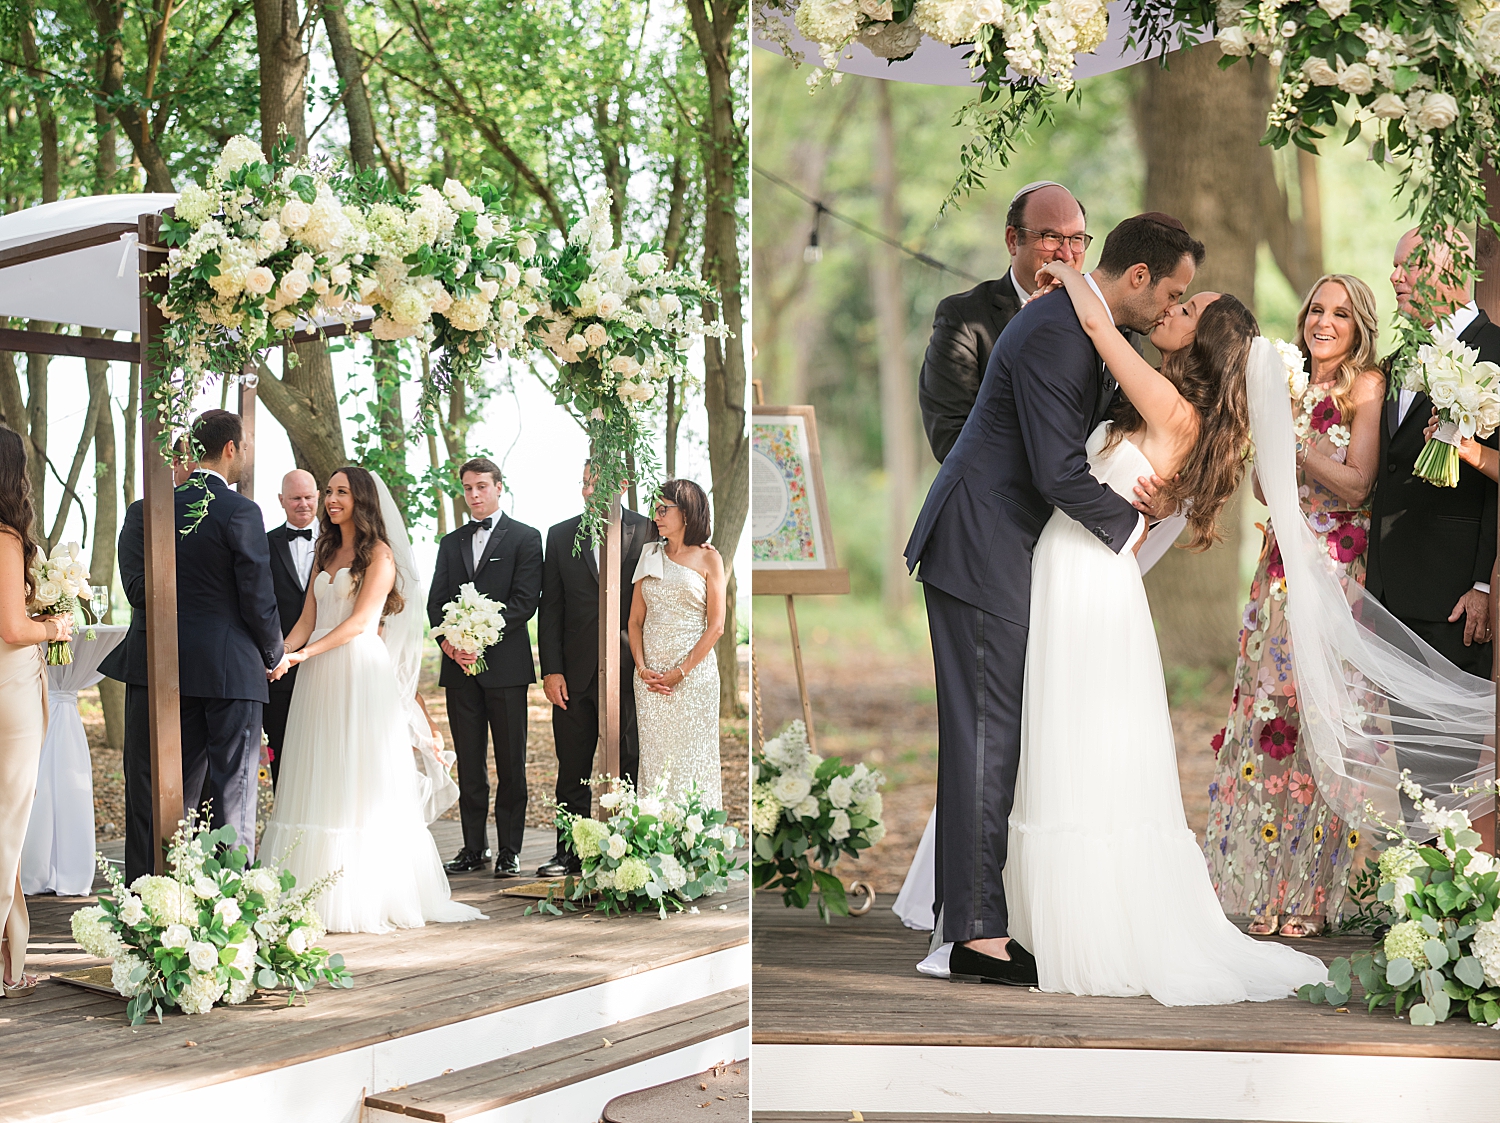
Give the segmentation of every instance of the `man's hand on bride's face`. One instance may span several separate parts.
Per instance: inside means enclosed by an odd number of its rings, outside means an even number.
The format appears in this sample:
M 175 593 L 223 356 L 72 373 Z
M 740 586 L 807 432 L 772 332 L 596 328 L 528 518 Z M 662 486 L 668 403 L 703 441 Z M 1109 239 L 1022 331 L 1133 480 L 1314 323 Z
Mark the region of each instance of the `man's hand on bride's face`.
M 1165 492 L 1168 483 L 1158 475 L 1140 476 L 1134 489 L 1136 497 L 1132 504 L 1154 521 L 1176 514 L 1175 505 Z

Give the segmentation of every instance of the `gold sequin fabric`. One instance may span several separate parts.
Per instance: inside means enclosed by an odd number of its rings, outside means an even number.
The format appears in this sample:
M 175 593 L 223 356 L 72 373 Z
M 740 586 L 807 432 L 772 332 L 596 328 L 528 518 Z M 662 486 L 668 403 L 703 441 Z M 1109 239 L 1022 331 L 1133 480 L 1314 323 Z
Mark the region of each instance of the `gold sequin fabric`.
M 666 776 L 668 797 L 677 798 L 696 782 L 706 806 L 722 808 L 718 724 L 720 683 L 715 655 L 711 652 L 667 695 L 651 692 L 637 675 L 634 680 L 640 750 L 639 790 L 652 792 L 659 778 Z M 641 580 L 639 594 L 645 597 L 646 613 L 643 628 L 643 647 L 647 668 L 664 672 L 680 664 L 705 633 L 707 617 L 707 582 L 700 573 L 664 557 L 661 577 L 648 576 Z

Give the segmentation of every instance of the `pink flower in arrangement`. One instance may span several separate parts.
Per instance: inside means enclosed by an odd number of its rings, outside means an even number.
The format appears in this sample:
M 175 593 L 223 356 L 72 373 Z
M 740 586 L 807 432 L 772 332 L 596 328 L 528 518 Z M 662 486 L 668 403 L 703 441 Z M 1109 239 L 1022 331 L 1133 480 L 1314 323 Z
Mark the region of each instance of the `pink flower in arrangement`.
M 1273 543 L 1267 559 L 1267 576 L 1273 579 L 1285 578 L 1285 570 L 1279 548 L 1279 543 Z
M 1298 732 L 1296 727 L 1288 724 L 1284 718 L 1278 716 L 1262 725 L 1259 740 L 1259 746 L 1261 751 L 1275 760 L 1281 760 L 1291 756 L 1295 750 Z
M 1211 739 L 1210 745 L 1216 758 L 1224 743 L 1227 729 L 1227 727 L 1220 729 Z
M 1293 799 L 1302 804 L 1309 805 L 1312 801 L 1316 790 L 1312 775 L 1295 771 L 1290 774 L 1290 794 Z
M 1265 779 L 1265 787 L 1268 794 L 1279 794 L 1285 789 L 1287 781 L 1287 777 L 1286 773 L 1276 773 L 1274 774 L 1268 774 Z
M 1313 429 L 1321 433 L 1325 433 L 1334 426 L 1342 423 L 1342 414 L 1331 397 L 1324 399 L 1313 408 L 1310 417 L 1310 423 Z
M 1365 529 L 1353 523 L 1347 523 L 1328 536 L 1328 547 L 1332 557 L 1343 564 L 1349 564 L 1365 552 L 1368 542 L 1368 535 Z

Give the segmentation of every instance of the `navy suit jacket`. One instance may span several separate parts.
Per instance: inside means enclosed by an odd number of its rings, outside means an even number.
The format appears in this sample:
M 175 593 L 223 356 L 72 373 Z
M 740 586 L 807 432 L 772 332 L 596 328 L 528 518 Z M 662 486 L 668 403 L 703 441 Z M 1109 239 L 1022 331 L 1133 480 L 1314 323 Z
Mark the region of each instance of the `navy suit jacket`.
M 1052 509 L 1061 508 L 1116 553 L 1123 548 L 1141 517 L 1131 503 L 1090 475 L 1085 450 L 1086 439 L 1104 415 L 1111 394 L 1102 364 L 1064 289 L 1029 302 L 1007 325 L 993 349 L 973 410 L 933 483 L 904 553 L 910 570 L 920 565 L 919 579 L 983 611 L 1026 627 L 1029 622 L 1031 554 Z
M 187 697 L 245 699 L 265 703 L 269 697 L 266 671 L 281 662 L 284 644 L 263 517 L 258 504 L 240 495 L 215 476 L 201 474 L 176 491 L 178 636 L 180 693 Z M 205 519 L 189 534 L 180 533 L 190 524 L 189 506 L 204 497 L 196 479 L 205 479 L 212 496 Z
M 485 650 L 486 671 L 470 678 L 455 661 L 442 654 L 439 683 L 443 687 L 459 686 L 472 680 L 485 688 L 503 688 L 528 685 L 537 680 L 527 624 L 539 607 L 543 582 L 543 552 L 540 532 L 498 511 L 480 566 L 476 570 L 471 543 L 478 524 L 471 521 L 441 539 L 428 599 L 429 622 L 434 628 L 443 621 L 443 605 L 456 598 L 462 584 L 472 582 L 480 593 L 504 604 L 504 634 L 500 642 Z

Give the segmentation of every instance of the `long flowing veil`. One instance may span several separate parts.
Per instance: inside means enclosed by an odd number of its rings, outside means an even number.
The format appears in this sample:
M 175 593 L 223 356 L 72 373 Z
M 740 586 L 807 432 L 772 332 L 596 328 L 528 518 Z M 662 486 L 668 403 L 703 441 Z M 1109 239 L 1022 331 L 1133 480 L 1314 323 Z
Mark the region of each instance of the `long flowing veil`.
M 1495 686 L 1456 668 L 1399 621 L 1358 583 L 1341 581 L 1333 560 L 1311 528 L 1299 504 L 1293 420 L 1285 367 L 1271 341 L 1259 337 L 1253 344 L 1246 376 L 1255 467 L 1285 567 L 1285 611 L 1294 662 L 1300 727 L 1320 792 L 1333 811 L 1347 821 L 1360 822 L 1367 801 L 1390 823 L 1403 817 L 1413 829 L 1411 805 L 1397 794 L 1403 768 L 1443 806 L 1482 814 L 1485 795 L 1454 795 L 1494 774 Z
M 384 619 L 382 635 L 389 653 L 412 744 L 421 767 L 418 773 L 426 821 L 430 823 L 456 802 L 459 792 L 448 770 L 456 756 L 442 746 L 441 737 L 435 737 L 417 697 L 424 639 L 423 616 L 427 592 L 418 572 L 410 542 L 401 513 L 383 480 L 372 473 L 379 494 L 381 514 L 393 553 L 397 574 L 397 587 L 405 602 L 401 611 Z

